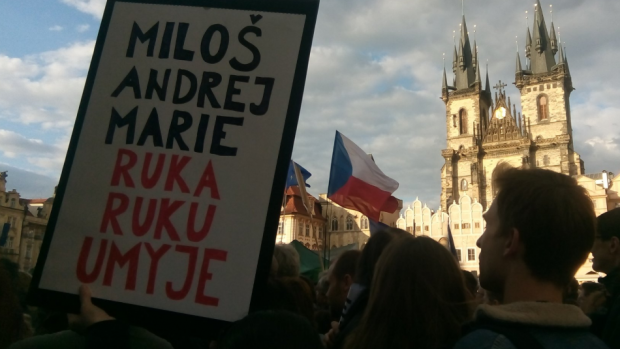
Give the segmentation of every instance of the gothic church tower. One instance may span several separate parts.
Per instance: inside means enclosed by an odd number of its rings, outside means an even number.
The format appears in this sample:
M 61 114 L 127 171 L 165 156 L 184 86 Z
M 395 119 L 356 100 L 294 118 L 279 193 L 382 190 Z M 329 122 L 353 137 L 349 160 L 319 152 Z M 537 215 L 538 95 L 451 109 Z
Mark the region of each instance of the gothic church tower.
M 493 99 L 487 71 L 484 90 L 481 81 L 476 42 L 471 47 L 464 16 L 462 21 L 458 46 L 454 48 L 453 71 L 455 76 L 452 86 L 448 84 L 446 72 L 444 67 L 441 97 L 446 106 L 447 148 L 441 151 L 445 162 L 441 172 L 442 182 L 441 205 L 444 212 L 464 194 L 488 208 L 496 195 L 492 183 L 493 173 L 498 164 L 505 163 L 513 167 L 540 167 L 571 175 L 583 174 L 584 170 L 583 162 L 574 150 L 573 145 L 569 97 L 573 89 L 567 60 L 551 23 L 551 35 L 546 26 L 540 2 L 537 0 L 532 38 L 529 27 L 526 38 L 526 65 L 524 70 L 518 51 L 516 63 L 516 85 L 521 94 L 522 115 L 517 110 L 504 89 L 508 85 L 500 83 L 493 87 L 497 90 Z

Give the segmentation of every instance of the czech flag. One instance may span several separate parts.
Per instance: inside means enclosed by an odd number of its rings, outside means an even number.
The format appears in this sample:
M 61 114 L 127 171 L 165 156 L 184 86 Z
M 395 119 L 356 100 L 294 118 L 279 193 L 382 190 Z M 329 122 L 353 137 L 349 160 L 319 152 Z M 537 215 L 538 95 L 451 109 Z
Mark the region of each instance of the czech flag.
M 398 208 L 398 201 L 390 195 L 398 189 L 399 183 L 388 177 L 380 170 L 371 157 L 348 138 L 336 131 L 328 191 L 328 198 L 342 207 L 358 211 L 374 221 L 380 221 L 380 212 L 395 212 Z

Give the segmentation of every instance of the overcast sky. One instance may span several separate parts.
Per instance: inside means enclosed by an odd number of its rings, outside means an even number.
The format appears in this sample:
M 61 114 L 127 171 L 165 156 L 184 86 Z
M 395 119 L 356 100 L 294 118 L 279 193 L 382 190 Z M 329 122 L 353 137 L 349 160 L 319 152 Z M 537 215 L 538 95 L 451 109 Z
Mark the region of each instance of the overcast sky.
M 418 197 L 432 208 L 439 207 L 441 151 L 445 146 L 445 108 L 441 99 L 442 54 L 446 53 L 450 74 L 453 30 L 458 30 L 461 19 L 461 1 L 454 0 L 323 0 L 320 8 L 301 116 L 294 149 L 294 159 L 312 173 L 310 192 L 315 195 L 326 191 L 335 130 L 339 130 L 374 157 L 380 168 L 400 183 L 396 196 L 404 200 L 406 205 Z M 106 0 L 21 0 L 17 1 L 0 1 L 0 170 L 9 169 L 9 188 L 16 188 L 25 197 L 49 197 L 59 177 Z M 566 48 L 575 90 L 571 97 L 575 147 L 585 161 L 587 173 L 605 170 L 620 172 L 620 99 L 618 93 L 620 78 L 620 22 L 617 17 L 620 12 L 620 2 L 613 0 L 560 0 L 553 3 L 553 19 Z M 518 90 L 513 86 L 515 65 L 516 37 L 523 53 L 525 30 L 525 11 L 529 10 L 531 26 L 533 2 L 465 0 L 465 13 L 471 37 L 476 24 L 480 62 L 488 62 L 490 78 L 493 85 L 499 80 L 509 83 L 507 90 L 513 101 L 519 101 Z M 549 2 L 542 1 L 550 25 Z

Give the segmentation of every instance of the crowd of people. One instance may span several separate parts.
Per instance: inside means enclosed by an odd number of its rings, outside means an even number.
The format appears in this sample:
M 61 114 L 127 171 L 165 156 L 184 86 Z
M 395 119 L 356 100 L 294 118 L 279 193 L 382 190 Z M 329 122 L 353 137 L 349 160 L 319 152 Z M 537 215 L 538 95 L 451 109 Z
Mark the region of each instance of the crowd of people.
M 91 303 L 90 290 L 85 285 L 80 289 L 81 313 L 67 317 L 28 307 L 24 299 L 26 280 L 10 262 L 0 262 L 0 348 L 198 348 L 231 349 L 243 348 L 360 349 L 400 348 L 457 349 L 489 348 L 508 349 L 531 348 L 620 348 L 620 209 L 612 210 L 596 218 L 588 193 L 570 177 L 546 170 L 505 168 L 494 178 L 495 200 L 484 216 L 487 228 L 478 241 L 480 270 L 479 277 L 460 269 L 458 261 L 445 247 L 427 236 L 415 237 L 404 231 L 392 228 L 373 234 L 362 250 L 345 252 L 314 282 L 300 274 L 299 255 L 291 246 L 276 245 L 266 292 L 253 301 L 251 314 L 232 324 L 216 338 L 203 339 L 170 340 L 115 319 Z M 594 270 L 606 275 L 598 283 L 586 282 L 580 285 L 573 277 L 592 252 Z

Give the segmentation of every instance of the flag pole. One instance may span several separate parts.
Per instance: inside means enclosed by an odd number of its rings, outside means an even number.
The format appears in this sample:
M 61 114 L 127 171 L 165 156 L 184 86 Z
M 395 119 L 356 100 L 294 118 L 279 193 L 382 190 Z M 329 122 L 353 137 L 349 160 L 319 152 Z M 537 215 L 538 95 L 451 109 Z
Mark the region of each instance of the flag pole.
M 313 210 L 313 203 L 311 203 L 308 197 L 306 190 L 306 185 L 301 171 L 295 162 L 293 160 L 293 167 L 302 198 L 302 202 L 308 213 L 310 217 L 310 222 L 312 226 L 312 232 L 314 236 L 317 246 L 318 250 L 318 237 L 314 233 Z M 324 269 L 323 261 L 320 254 L 317 250 L 317 256 L 319 260 L 321 271 L 325 270 Z

